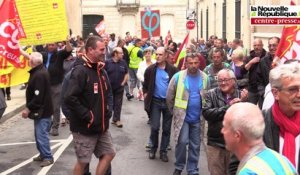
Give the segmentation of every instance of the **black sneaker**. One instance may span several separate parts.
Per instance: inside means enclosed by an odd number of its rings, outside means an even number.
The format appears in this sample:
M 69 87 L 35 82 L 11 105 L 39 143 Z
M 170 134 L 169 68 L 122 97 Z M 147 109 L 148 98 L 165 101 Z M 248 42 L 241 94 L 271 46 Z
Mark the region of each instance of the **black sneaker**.
M 155 151 L 150 150 L 149 153 L 149 159 L 155 159 L 156 155 L 155 157 Z
M 160 155 L 160 159 L 164 162 L 168 162 L 168 158 L 167 153 L 161 153 Z
M 131 94 L 129 93 L 126 93 L 127 100 L 129 101 L 133 98 L 135 97 Z
M 175 170 L 173 173 L 173 175 L 181 175 L 181 172 L 183 171 L 176 169 Z

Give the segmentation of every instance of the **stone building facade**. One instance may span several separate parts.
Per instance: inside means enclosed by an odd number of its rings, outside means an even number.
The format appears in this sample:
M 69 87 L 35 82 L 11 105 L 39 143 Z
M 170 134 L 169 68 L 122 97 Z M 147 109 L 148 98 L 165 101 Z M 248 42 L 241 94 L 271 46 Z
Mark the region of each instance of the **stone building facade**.
M 125 37 L 125 34 L 128 30 L 133 36 L 141 37 L 141 20 L 140 11 L 144 11 L 147 7 L 153 10 L 160 10 L 161 21 L 160 24 L 161 36 L 165 37 L 170 29 L 170 32 L 175 41 L 181 42 L 187 33 L 186 26 L 186 15 L 188 7 L 196 10 L 196 0 L 66 0 L 67 12 L 69 25 L 74 34 L 85 35 L 88 33 L 92 32 L 92 27 L 88 27 L 92 22 L 95 26 L 95 22 L 104 18 L 107 33 L 114 33 L 118 36 Z M 192 36 L 196 36 L 196 28 L 191 31 Z
M 250 26 L 250 5 L 289 5 L 290 0 L 66 0 L 67 12 L 69 25 L 74 34 L 85 35 L 93 31 L 94 26 L 102 19 L 104 19 L 107 33 L 114 33 L 118 36 L 125 37 L 125 33 L 128 31 L 134 36 L 141 37 L 141 19 L 140 12 L 148 8 L 152 10 L 160 10 L 161 20 L 160 26 L 161 32 L 161 36 L 165 37 L 169 29 L 174 41 L 181 42 L 187 33 L 186 25 L 188 9 L 195 11 L 196 25 L 195 29 L 190 31 L 190 37 L 201 38 L 207 39 L 211 35 L 216 35 L 221 38 L 226 38 L 229 42 L 236 38 L 241 38 L 244 42 L 244 46 L 250 49 L 252 48 L 251 42 L 256 38 L 262 38 L 266 49 L 267 45 L 267 39 L 272 36 L 281 36 L 282 26 Z

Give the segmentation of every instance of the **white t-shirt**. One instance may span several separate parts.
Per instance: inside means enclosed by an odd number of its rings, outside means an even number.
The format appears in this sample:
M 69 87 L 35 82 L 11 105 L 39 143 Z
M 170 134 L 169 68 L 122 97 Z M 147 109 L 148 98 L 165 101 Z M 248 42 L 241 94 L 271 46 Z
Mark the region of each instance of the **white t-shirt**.
M 297 171 L 298 169 L 299 155 L 300 139 L 300 135 L 298 135 L 295 140 L 296 148 L 295 161 L 296 165 L 295 169 L 296 168 Z M 279 139 L 280 146 L 279 150 L 281 155 L 282 153 L 283 148 L 284 140 L 280 135 L 280 141 Z
M 271 87 L 270 83 L 266 86 L 265 90 L 264 99 L 263 103 L 262 110 L 271 108 L 271 107 L 274 103 L 275 100 L 273 95 L 271 91 Z

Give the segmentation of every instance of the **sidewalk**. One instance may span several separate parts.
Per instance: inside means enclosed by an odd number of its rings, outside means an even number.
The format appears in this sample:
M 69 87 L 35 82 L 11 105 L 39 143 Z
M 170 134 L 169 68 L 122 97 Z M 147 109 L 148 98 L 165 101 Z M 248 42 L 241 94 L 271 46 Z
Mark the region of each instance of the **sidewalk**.
M 12 117 L 20 112 L 24 109 L 26 102 L 25 94 L 26 90 L 20 90 L 21 85 L 19 85 L 17 86 L 11 87 L 11 99 L 12 100 L 8 101 L 6 99 L 7 107 L 4 113 L 4 114 L 0 120 L 0 124 L 4 123 L 6 120 Z

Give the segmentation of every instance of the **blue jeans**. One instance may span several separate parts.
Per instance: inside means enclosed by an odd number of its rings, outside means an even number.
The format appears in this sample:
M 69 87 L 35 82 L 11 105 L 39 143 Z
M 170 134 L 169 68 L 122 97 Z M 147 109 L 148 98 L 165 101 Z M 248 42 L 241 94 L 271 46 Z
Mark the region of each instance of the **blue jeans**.
M 175 168 L 179 170 L 183 170 L 186 163 L 186 159 L 187 147 L 188 146 L 187 170 L 187 171 L 189 175 L 190 175 L 199 173 L 198 165 L 200 153 L 200 130 L 201 126 L 200 122 L 196 123 L 190 123 L 184 122 L 179 135 L 178 142 L 175 149 L 175 158 L 176 156 Z
M 36 146 L 38 150 L 40 153 L 41 158 L 48 160 L 54 159 L 51 153 L 49 138 L 49 133 L 51 122 L 51 117 L 46 117 L 48 118 L 44 118 L 36 119 L 34 121 L 34 128 L 35 134 Z
M 156 152 L 158 147 L 158 141 L 160 125 L 161 115 L 161 113 L 163 118 L 162 127 L 162 135 L 160 149 L 160 153 L 165 153 L 167 152 L 167 148 L 169 144 L 170 140 L 171 126 L 172 120 L 172 116 L 167 106 L 165 99 L 161 99 L 153 98 L 151 104 L 151 113 L 150 111 L 151 118 L 150 116 L 151 122 L 151 133 L 150 138 L 152 142 L 153 146 L 151 149 L 152 152 Z

